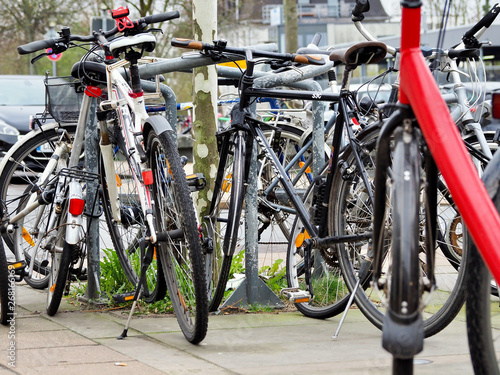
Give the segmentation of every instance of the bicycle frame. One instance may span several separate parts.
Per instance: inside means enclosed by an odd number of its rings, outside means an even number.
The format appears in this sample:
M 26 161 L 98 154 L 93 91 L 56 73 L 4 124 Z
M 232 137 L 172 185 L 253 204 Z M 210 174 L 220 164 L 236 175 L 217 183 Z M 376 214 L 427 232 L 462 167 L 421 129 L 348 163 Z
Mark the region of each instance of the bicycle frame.
M 156 243 L 157 235 L 154 229 L 152 203 L 149 189 L 146 188 L 143 175 L 139 175 L 139 171 L 143 174 L 148 172 L 145 162 L 141 158 L 141 152 L 137 152 L 139 148 L 143 148 L 140 144 L 143 140 L 142 135 L 143 127 L 145 122 L 148 117 L 145 104 L 145 100 L 151 98 L 160 98 L 159 80 L 156 77 L 156 85 L 157 89 L 155 93 L 134 95 L 129 85 L 122 76 L 118 69 L 129 63 L 127 60 L 121 60 L 113 64 L 106 66 L 107 82 L 107 89 L 112 99 L 100 102 L 100 108 L 104 110 L 117 109 L 122 124 L 121 129 L 132 165 L 135 165 L 133 178 L 139 193 L 139 199 L 141 207 L 149 226 L 152 243 Z M 105 173 L 107 177 L 114 180 L 115 172 L 111 147 L 101 142 L 101 151 L 103 155 Z M 113 217 L 115 221 L 121 222 L 119 197 L 117 189 L 115 184 L 108 184 Z M 146 58 L 138 60 L 140 62 L 155 62 L 156 58 Z M 133 123 L 129 108 L 132 108 L 134 115 Z M 130 152 L 131 148 L 136 148 L 136 152 Z M 104 124 L 101 129 L 108 126 Z M 141 134 L 140 138 L 136 134 Z

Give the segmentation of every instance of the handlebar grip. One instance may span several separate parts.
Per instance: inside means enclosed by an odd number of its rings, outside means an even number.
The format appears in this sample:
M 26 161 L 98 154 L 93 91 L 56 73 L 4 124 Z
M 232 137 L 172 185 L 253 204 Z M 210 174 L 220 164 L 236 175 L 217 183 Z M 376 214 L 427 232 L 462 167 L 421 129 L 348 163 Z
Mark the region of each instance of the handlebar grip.
M 319 45 L 319 41 L 320 42 L 322 37 L 320 33 L 315 33 L 315 35 L 314 35 L 312 40 L 311 40 L 310 44 L 317 46 Z
M 496 18 L 498 15 L 500 11 L 500 7 L 498 3 L 497 2 L 490 10 L 480 21 L 464 34 L 463 38 L 469 38 L 475 35 L 480 29 L 484 27 L 488 28 Z
M 309 48 L 305 47 L 301 47 L 303 48 L 299 48 L 296 53 L 302 55 L 330 55 L 331 53 L 331 51 L 322 50 L 318 49 Z
M 156 14 L 151 15 L 144 18 L 144 22 L 148 24 L 157 23 L 169 20 L 178 18 L 180 17 L 180 13 L 177 10 L 173 11 Z
M 363 13 L 369 12 L 370 8 L 369 0 L 356 0 L 356 4 L 352 11 L 352 19 L 355 23 L 357 21 L 361 21 L 365 18 L 364 17 Z
M 305 55 L 301 55 L 295 54 L 297 55 L 293 55 L 293 62 L 296 62 L 304 64 L 319 65 L 324 65 L 325 63 L 323 59 L 319 57 L 315 56 Z
M 44 39 L 46 40 L 42 40 L 31 42 L 27 44 L 19 46 L 17 48 L 18 53 L 21 55 L 27 54 L 42 50 L 49 48 L 53 48 L 56 44 L 57 43 L 57 39 Z
M 204 43 L 197 41 L 189 39 L 179 38 L 173 38 L 171 41 L 171 45 L 175 47 L 187 48 L 191 49 L 202 50 L 204 46 Z

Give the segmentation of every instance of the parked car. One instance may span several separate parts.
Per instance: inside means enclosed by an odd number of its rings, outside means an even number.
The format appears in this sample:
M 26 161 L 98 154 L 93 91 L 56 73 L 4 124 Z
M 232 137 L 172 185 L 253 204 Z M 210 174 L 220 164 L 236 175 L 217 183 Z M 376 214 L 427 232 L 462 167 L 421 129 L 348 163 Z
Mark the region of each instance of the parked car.
M 30 116 L 43 112 L 45 107 L 45 97 L 44 76 L 28 75 L 0 75 L 0 155 L 4 155 L 7 150 L 23 135 L 30 131 Z

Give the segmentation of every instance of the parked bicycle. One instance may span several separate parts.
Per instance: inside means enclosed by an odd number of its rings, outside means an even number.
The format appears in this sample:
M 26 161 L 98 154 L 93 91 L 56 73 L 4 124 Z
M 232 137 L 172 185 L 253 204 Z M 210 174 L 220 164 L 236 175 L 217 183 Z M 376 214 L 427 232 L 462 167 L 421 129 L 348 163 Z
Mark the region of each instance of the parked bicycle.
M 413 374 L 413 356 L 423 349 L 424 327 L 421 310 L 425 302 L 422 298 L 423 291 L 433 290 L 436 286 L 437 276 L 434 271 L 435 258 L 433 249 L 436 241 L 437 213 L 438 170 L 442 174 L 455 204 L 477 245 L 491 265 L 497 264 L 500 255 L 497 250 L 500 230 L 500 217 L 479 178 L 475 167 L 444 101 L 423 57 L 420 47 L 420 1 L 402 1 L 401 63 L 399 103 L 388 121 L 383 124 L 377 145 L 373 226 L 373 286 L 384 292 L 387 298 L 382 341 L 384 348 L 393 355 L 393 374 Z M 386 256 L 387 229 L 385 220 L 387 203 L 388 179 L 390 177 L 392 212 L 390 276 L 382 278 L 385 268 L 382 262 Z M 478 30 L 490 25 L 499 9 L 495 7 L 467 35 L 472 39 Z M 423 233 L 419 223 L 422 207 L 421 181 L 425 184 L 424 204 L 425 228 Z M 425 244 L 427 266 L 422 268 L 419 254 L 422 240 Z M 369 6 L 367 1 L 357 0 L 356 12 L 366 11 Z M 392 161 L 389 156 L 391 147 L 394 151 Z
M 433 287 L 424 290 L 422 300 L 426 302 L 421 307 L 426 337 L 435 334 L 445 327 L 458 313 L 465 299 L 465 290 L 463 286 L 466 273 L 466 257 L 463 253 L 462 244 L 462 220 L 452 197 L 444 180 L 440 178 L 437 183 L 437 230 L 435 239 L 437 244 L 433 253 L 434 272 L 436 279 Z M 426 49 L 426 59 L 436 59 L 441 52 L 439 69 L 446 73 L 450 73 L 454 84 L 453 93 L 442 95 L 448 104 L 456 104 L 451 114 L 461 132 L 465 144 L 478 170 L 482 171 L 490 159 L 491 153 L 497 149 L 494 132 L 483 132 L 481 125 L 473 115 L 456 64 L 457 55 L 465 59 L 477 55 L 477 47 L 471 47 L 464 51 L 458 46 L 450 51 L 431 49 Z M 363 313 L 375 326 L 382 328 L 386 309 L 387 289 L 380 290 L 370 284 L 371 276 L 371 267 L 374 257 L 372 242 L 369 240 L 337 245 L 339 260 L 349 291 L 356 290 L 356 303 Z M 331 196 L 334 200 L 329 221 L 332 233 L 342 235 L 363 232 L 372 224 L 370 218 L 373 213 L 373 208 L 366 196 L 363 186 L 358 183 L 359 178 L 351 171 L 355 163 L 348 146 L 342 158 L 346 168 L 336 178 L 333 185 L 335 190 Z M 379 278 L 390 279 L 392 205 L 388 202 L 386 222 L 385 250 L 381 262 L 382 271 Z M 353 19 L 361 33 L 369 40 L 375 40 L 362 26 L 363 13 L 356 6 L 353 12 Z M 428 250 L 422 239 L 419 247 L 421 268 L 426 274 Z M 375 166 L 375 137 L 371 143 L 366 144 L 367 150 L 372 153 L 372 158 L 366 158 L 366 163 Z M 423 207 L 420 211 L 419 229 L 423 239 L 427 219 Z M 471 35 L 477 38 L 485 32 L 486 28 L 478 29 Z M 399 90 L 398 79 L 394 88 L 391 97 L 395 98 Z M 384 108 L 391 112 L 395 107 L 389 102 Z M 387 48 L 396 55 L 396 62 L 400 58 L 393 47 Z
M 52 289 L 57 289 L 57 300 L 63 295 L 58 291 L 66 286 L 69 265 L 76 257 L 76 252 L 46 246 L 54 243 L 48 232 L 61 237 L 60 244 L 68 243 L 68 234 L 74 221 L 65 219 L 66 212 L 72 215 L 71 207 L 72 191 L 66 186 L 73 186 L 80 192 L 80 218 L 83 212 L 83 202 L 95 200 L 101 203 L 116 252 L 127 275 L 136 286 L 135 301 L 143 294 L 147 296 L 154 292 L 146 279 L 146 270 L 155 258 L 160 276 L 162 270 L 177 319 L 187 340 L 193 343 L 199 343 L 207 335 L 208 313 L 204 280 L 201 272 L 204 268 L 198 229 L 188 183 L 172 135 L 173 129 L 161 115 L 148 117 L 144 104 L 146 99 L 159 97 L 159 80 L 156 81 L 157 93 L 144 95 L 138 68 L 140 62 L 152 62 L 154 58 L 144 58 L 142 54 L 155 50 L 155 36 L 146 30 L 148 25 L 178 17 L 177 11 L 158 14 L 131 21 L 125 8 L 112 11 L 118 26 L 109 31 L 98 31 L 89 36 L 72 35 L 69 28 L 62 28 L 59 38 L 34 42 L 17 48 L 22 55 L 51 47 L 56 54 L 74 46 L 74 42 L 92 43 L 92 47 L 82 60 L 73 67 L 71 74 L 86 86 L 74 139 L 65 130 L 59 138 L 54 153 L 58 158 L 52 158 L 40 177 L 28 189 L 21 202 L 27 202 L 25 211 L 8 213 L 4 225 L 19 243 L 23 241 L 22 220 L 32 210 L 47 211 L 49 226 L 40 220 L 45 216 L 37 215 L 37 224 L 27 231 L 34 244 L 31 250 L 31 269 L 36 258 L 34 253 L 39 249 L 48 251 L 51 261 L 49 295 Z M 96 97 L 100 108 L 97 112 L 100 134 L 100 174 L 94 178 L 101 180 L 102 197 L 84 197 L 85 184 L 79 183 L 84 172 L 78 168 L 78 164 L 86 121 L 90 113 L 92 97 Z M 85 234 L 81 223 L 75 229 L 74 246 L 78 248 Z M 106 64 L 89 60 L 103 47 Z M 62 207 L 70 206 L 58 213 L 56 203 L 48 193 L 54 189 Z M 48 303 L 48 312 L 54 315 L 60 302 Z M 18 160 L 11 160 L 10 177 L 19 166 Z M 120 74 L 127 64 L 130 84 Z M 139 270 L 134 267 L 132 258 L 138 256 L 140 264 Z M 108 41 L 110 37 L 122 31 L 124 36 Z M 21 259 L 23 254 L 17 246 L 15 255 Z M 23 157 L 30 154 L 30 148 L 26 146 Z M 162 279 L 156 278 L 155 284 L 160 284 Z M 35 233 L 35 228 L 45 229 Z M 63 261 L 58 260 L 62 253 Z

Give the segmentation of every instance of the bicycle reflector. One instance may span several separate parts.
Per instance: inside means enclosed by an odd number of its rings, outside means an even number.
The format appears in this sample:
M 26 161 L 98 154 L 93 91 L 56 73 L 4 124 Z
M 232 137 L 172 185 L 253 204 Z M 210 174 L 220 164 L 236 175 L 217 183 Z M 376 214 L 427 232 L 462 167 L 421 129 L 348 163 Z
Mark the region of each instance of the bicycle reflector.
M 492 107 L 492 117 L 496 119 L 499 119 L 500 117 L 500 93 L 492 93 L 492 97 L 491 101 Z
M 146 185 L 151 185 L 153 182 L 153 175 L 152 170 L 148 168 L 148 169 L 143 170 L 142 174 L 144 183 Z
M 69 213 L 74 216 L 78 216 L 82 214 L 85 204 L 85 200 L 81 198 L 70 198 L 69 209 Z

